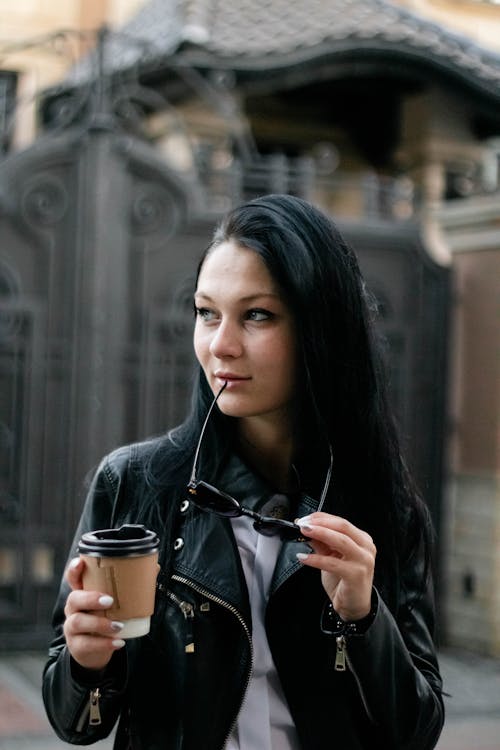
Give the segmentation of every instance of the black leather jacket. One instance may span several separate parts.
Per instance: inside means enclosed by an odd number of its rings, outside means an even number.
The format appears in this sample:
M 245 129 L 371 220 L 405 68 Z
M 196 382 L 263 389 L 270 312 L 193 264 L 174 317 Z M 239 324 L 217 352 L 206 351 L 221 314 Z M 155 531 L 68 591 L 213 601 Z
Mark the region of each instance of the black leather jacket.
M 98 674 L 79 668 L 69 655 L 62 632 L 67 585 L 63 581 L 54 613 L 55 635 L 44 672 L 43 695 L 48 716 L 59 738 L 74 744 L 90 744 L 109 735 L 119 717 L 114 748 L 118 750 L 222 750 L 238 714 L 252 668 L 251 620 L 247 589 L 230 522 L 197 510 L 185 503 L 179 509 L 175 540 L 168 529 L 155 529 L 171 548 L 162 551 L 171 561 L 170 569 L 159 574 L 155 610 L 149 635 L 127 641 L 126 647 L 115 653 L 106 670 Z M 275 568 L 266 617 L 268 640 L 303 750 L 364 750 L 431 750 L 437 742 L 443 722 L 441 681 L 432 638 L 433 610 L 431 593 L 416 592 L 419 570 L 406 571 L 395 617 L 383 601 L 375 592 L 376 616 L 365 635 L 346 636 L 347 669 L 335 670 L 336 648 L 344 644 L 336 636 L 323 633 L 319 623 L 326 602 L 318 571 L 299 565 L 295 555 L 302 547 L 301 542 L 285 542 Z M 85 531 L 143 522 L 138 512 L 151 491 L 145 479 L 144 464 L 155 445 L 155 440 L 118 449 L 102 462 L 89 493 L 74 543 Z M 314 510 L 315 503 L 304 495 L 297 511 L 301 516 Z

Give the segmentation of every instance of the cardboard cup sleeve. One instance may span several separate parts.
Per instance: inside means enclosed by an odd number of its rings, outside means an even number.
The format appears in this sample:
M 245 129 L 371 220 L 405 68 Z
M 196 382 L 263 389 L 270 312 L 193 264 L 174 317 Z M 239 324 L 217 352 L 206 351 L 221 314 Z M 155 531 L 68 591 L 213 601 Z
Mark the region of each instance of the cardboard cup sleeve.
M 158 558 L 158 551 L 151 554 L 139 556 L 121 557 L 100 557 L 81 554 L 86 564 L 83 576 L 83 589 L 98 591 L 112 596 L 114 600 L 113 607 L 105 611 L 105 615 L 110 619 L 123 621 L 151 616 L 154 610 L 156 579 L 159 571 Z

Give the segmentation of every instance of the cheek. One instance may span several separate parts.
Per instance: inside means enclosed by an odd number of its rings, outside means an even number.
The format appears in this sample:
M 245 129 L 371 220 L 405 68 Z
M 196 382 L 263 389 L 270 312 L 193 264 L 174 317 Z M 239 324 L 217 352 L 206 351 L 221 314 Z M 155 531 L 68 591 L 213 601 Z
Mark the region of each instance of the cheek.
M 193 338 L 193 345 L 195 354 L 198 361 L 199 361 L 201 365 L 206 358 L 208 351 L 209 343 L 206 336 L 204 337 L 201 335 L 197 326 L 195 326 Z
M 281 388 L 285 387 L 293 389 L 295 381 L 296 369 L 296 355 L 294 338 L 290 336 L 269 342 L 262 350 L 262 365 L 266 370 L 271 378 Z
M 291 374 L 294 372 L 296 364 L 296 349 L 294 337 L 290 335 L 281 338 L 270 351 L 273 351 L 276 364 L 282 369 L 287 369 Z
M 295 392 L 297 372 L 297 351 L 295 338 L 291 336 L 288 343 L 287 342 L 286 351 L 283 355 L 283 365 L 288 384 L 288 388 L 291 393 Z

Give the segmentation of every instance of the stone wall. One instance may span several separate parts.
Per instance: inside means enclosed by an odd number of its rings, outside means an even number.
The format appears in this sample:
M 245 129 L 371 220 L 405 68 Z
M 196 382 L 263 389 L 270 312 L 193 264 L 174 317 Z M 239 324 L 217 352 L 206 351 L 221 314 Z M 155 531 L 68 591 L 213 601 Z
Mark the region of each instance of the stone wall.
M 500 217 L 500 195 L 465 201 L 448 211 L 445 222 L 454 260 L 455 296 L 451 375 L 449 484 L 444 516 L 445 560 L 445 615 L 446 641 L 451 645 L 500 656 L 500 231 L 498 224 Z M 469 247 L 464 246 L 464 237 L 469 237 Z M 471 224 L 477 228 L 471 231 Z

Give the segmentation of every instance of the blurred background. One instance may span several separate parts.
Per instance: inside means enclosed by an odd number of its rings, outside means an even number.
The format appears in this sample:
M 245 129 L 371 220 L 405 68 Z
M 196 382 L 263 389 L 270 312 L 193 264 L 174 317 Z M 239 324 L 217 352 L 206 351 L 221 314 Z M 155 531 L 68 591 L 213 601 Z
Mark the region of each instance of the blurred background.
M 265 192 L 290 192 L 312 201 L 334 216 L 356 251 L 379 310 L 379 325 L 387 341 L 392 395 L 407 455 L 433 516 L 437 538 L 435 570 L 440 646 L 500 658 L 500 2 L 474 0 L 310 0 L 306 3 L 283 0 L 0 0 L 0 651 L 45 649 L 49 638 L 51 611 L 90 473 L 104 453 L 122 443 L 161 433 L 181 420 L 187 408 L 193 367 L 191 348 L 191 302 L 193 271 L 218 217 L 232 205 Z

